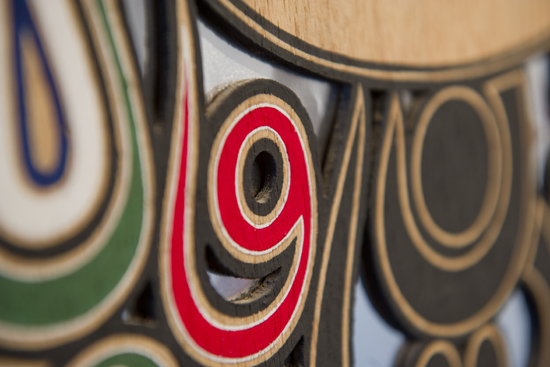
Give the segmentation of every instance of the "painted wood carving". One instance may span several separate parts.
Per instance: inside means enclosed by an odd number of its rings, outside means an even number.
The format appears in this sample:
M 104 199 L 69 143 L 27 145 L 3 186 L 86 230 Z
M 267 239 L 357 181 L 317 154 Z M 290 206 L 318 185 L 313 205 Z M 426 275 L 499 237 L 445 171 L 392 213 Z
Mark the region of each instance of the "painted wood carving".
M 550 365 L 550 162 L 546 157 L 550 139 L 549 84 L 550 4 L 544 1 L 437 2 L 326 1 L 186 0 L 139 1 L 91 0 L 7 0 L 0 3 L 0 359 L 0 366 L 247 366 L 544 367 Z

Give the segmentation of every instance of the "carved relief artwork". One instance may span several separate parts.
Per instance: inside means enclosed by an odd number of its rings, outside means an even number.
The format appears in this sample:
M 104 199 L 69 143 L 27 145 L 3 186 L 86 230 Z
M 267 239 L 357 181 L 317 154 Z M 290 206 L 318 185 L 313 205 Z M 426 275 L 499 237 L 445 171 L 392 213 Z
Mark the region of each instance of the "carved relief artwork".
M 131 0 L 7 0 L 0 3 L 0 335 L 0 366 L 201 366 L 544 367 L 550 365 L 550 86 L 550 4 L 539 0 L 495 2 L 382 1 Z

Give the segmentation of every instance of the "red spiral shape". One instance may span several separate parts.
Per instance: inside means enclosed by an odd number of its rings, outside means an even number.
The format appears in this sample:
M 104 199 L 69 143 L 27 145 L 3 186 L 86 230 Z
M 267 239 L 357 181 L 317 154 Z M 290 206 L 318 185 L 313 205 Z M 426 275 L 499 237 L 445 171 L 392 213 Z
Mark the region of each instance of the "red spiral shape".
M 188 256 L 188 249 L 196 245 L 185 232 L 195 230 L 184 223 L 187 219 L 186 212 L 190 208 L 186 201 L 195 199 L 186 196 L 186 188 L 191 177 L 186 177 L 188 161 L 197 158 L 188 151 L 189 127 L 188 111 L 184 112 L 184 135 L 182 144 L 180 172 L 176 190 L 173 217 L 170 256 L 172 296 L 181 322 L 180 326 L 187 344 L 204 357 L 215 362 L 245 362 L 277 349 L 290 333 L 300 315 L 306 296 L 313 261 L 316 224 L 316 201 L 311 156 L 305 131 L 300 121 L 295 121 L 281 107 L 263 103 L 250 107 L 235 119 L 226 131 L 218 151 L 213 194 L 217 200 L 219 224 L 224 228 L 225 238 L 219 238 L 223 242 L 233 244 L 236 250 L 251 256 L 268 254 L 284 241 L 296 226 L 301 226 L 303 235 L 298 236 L 295 249 L 298 253 L 294 273 L 288 275 L 292 280 L 285 294 L 266 316 L 254 322 L 227 326 L 209 317 L 197 296 L 197 291 L 191 283 L 198 278 L 188 264 L 196 260 Z M 284 146 L 289 168 L 288 194 L 282 208 L 274 220 L 263 228 L 254 227 L 244 217 L 239 207 L 235 184 L 239 152 L 249 134 L 264 126 L 277 133 Z

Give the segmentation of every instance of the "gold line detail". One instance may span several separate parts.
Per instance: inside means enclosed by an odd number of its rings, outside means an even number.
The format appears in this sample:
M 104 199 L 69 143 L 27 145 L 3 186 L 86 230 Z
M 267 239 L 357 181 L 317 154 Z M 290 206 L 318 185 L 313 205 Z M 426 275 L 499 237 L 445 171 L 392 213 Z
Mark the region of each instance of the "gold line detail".
M 348 367 L 350 363 L 350 358 L 349 353 L 350 349 L 349 338 L 350 340 L 349 329 L 351 300 L 352 292 L 351 293 L 354 260 L 355 248 L 357 240 L 357 233 L 359 210 L 361 202 L 361 189 L 366 135 L 365 118 L 366 113 L 364 104 L 363 93 L 358 93 L 358 95 L 354 114 L 354 118 L 359 118 L 359 124 L 358 126 L 359 132 L 357 144 L 357 161 L 355 171 L 355 178 L 350 221 L 347 255 L 345 269 L 345 279 L 343 299 L 342 338 L 342 367 Z
M 415 367 L 426 367 L 433 356 L 437 355 L 441 355 L 445 357 L 449 363 L 449 367 L 461 367 L 462 365 L 459 353 L 454 345 L 447 341 L 441 340 L 436 340 L 431 343 L 424 348 L 421 353 L 416 363 L 415 362 Z
M 444 324 L 432 322 L 420 315 L 408 302 L 402 293 L 393 275 L 387 252 L 385 235 L 384 204 L 387 168 L 392 145 L 393 130 L 399 125 L 400 110 L 397 97 L 395 94 L 380 154 L 380 167 L 377 173 L 376 194 L 376 200 L 374 210 L 376 245 L 378 247 L 382 271 L 386 280 L 389 294 L 397 304 L 400 310 L 414 327 L 433 336 L 441 336 L 452 337 L 462 335 L 480 326 L 493 316 L 511 292 L 522 272 L 528 256 L 529 247 L 523 244 L 530 244 L 533 233 L 534 220 L 536 208 L 535 188 L 533 163 L 529 160 L 526 152 L 531 132 L 528 117 L 525 113 L 520 113 L 520 126 L 522 171 L 518 174 L 521 179 L 521 185 L 520 200 L 523 204 L 518 215 L 519 221 L 515 247 L 511 256 L 514 260 L 508 265 L 508 270 L 490 301 L 476 313 L 464 320 L 451 324 Z M 520 71 L 514 71 L 489 81 L 496 90 L 501 92 L 517 86 L 518 105 L 525 103 L 525 79 Z M 524 112 L 520 107 L 520 112 Z
M 524 273 L 522 279 L 525 284 L 534 298 L 537 313 L 538 313 L 540 324 L 539 346 L 538 355 L 538 362 L 536 367 L 545 367 L 550 366 L 550 349 L 546 347 L 550 342 L 550 316 L 549 312 L 550 308 L 550 291 L 548 283 L 540 272 L 536 268 L 532 268 L 529 272 Z
M 464 367 L 476 367 L 478 355 L 483 342 L 488 341 L 492 344 L 497 358 L 498 367 L 505 367 L 509 366 L 506 351 L 506 346 L 502 336 L 499 330 L 493 323 L 486 325 L 475 332 L 470 338 L 467 344 L 464 359 Z
M 168 348 L 164 345 L 155 340 L 145 336 L 136 334 L 120 334 L 107 337 L 89 346 L 67 365 L 67 367 L 93 367 L 109 358 L 117 355 L 129 353 L 143 356 L 153 361 L 157 364 L 160 362 L 159 367 L 177 367 L 179 364 Z
M 326 238 L 323 252 L 315 305 L 312 332 L 312 339 L 310 353 L 310 364 L 316 366 L 317 341 L 318 343 L 319 327 L 323 296 L 329 260 L 333 239 L 336 221 L 338 216 L 347 171 L 349 168 L 349 163 L 351 156 L 353 146 L 360 121 L 361 106 L 364 98 L 362 87 L 358 85 L 354 114 L 351 121 L 350 130 L 347 141 L 341 166 L 341 170 L 339 174 L 333 202 L 331 209 L 330 214 Z
M 548 34 L 540 36 L 514 53 L 498 58 L 494 58 L 485 62 L 451 68 L 430 71 L 422 70 L 397 70 L 369 69 L 365 67 L 343 64 L 315 56 L 290 45 L 266 30 L 234 5 L 230 0 L 217 0 L 221 5 L 256 33 L 285 51 L 289 52 L 298 57 L 311 62 L 319 66 L 328 68 L 338 72 L 342 72 L 364 77 L 390 81 L 415 82 L 423 82 L 428 81 L 441 82 L 474 78 L 500 71 L 519 64 L 538 50 L 548 48 L 547 44 L 550 38 Z
M 439 244 L 454 248 L 460 248 L 468 245 L 479 237 L 489 224 L 497 207 L 498 201 L 500 195 L 503 172 L 503 147 L 502 138 L 495 118 L 489 107 L 480 95 L 472 89 L 462 86 L 450 86 L 437 93 L 428 103 L 421 114 L 414 136 L 411 153 L 411 181 L 412 195 L 421 221 L 426 229 Z M 488 170 L 485 196 L 481 209 L 470 227 L 458 233 L 452 233 L 443 229 L 435 222 L 428 209 L 425 200 L 421 174 L 422 160 L 422 152 L 426 133 L 432 118 L 439 107 L 451 100 L 460 100 L 465 102 L 476 111 L 481 120 L 485 132 L 488 155 Z

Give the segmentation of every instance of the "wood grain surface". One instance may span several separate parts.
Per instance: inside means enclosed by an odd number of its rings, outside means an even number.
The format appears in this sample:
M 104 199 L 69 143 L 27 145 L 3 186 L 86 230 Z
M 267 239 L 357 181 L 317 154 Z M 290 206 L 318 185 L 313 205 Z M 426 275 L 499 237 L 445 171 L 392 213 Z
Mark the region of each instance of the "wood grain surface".
M 249 7 L 282 30 L 317 48 L 362 61 L 389 64 L 427 67 L 448 66 L 475 62 L 502 54 L 523 46 L 527 43 L 537 42 L 550 35 L 550 2 L 542 0 L 517 1 L 513 0 L 501 0 L 479 1 L 475 0 L 455 1 L 421 0 L 375 1 L 300 0 L 296 1 L 282 0 L 263 1 L 259 0 L 243 0 Z

